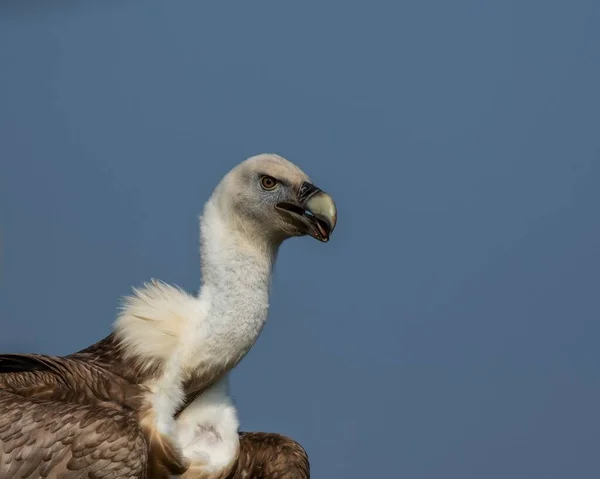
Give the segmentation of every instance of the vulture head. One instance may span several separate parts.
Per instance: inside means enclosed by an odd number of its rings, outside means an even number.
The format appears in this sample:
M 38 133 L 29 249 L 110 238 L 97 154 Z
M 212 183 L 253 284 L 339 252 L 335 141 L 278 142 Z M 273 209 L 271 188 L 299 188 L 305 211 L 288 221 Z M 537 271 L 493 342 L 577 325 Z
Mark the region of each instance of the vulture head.
M 322 242 L 328 242 L 336 224 L 337 216 L 335 203 L 329 195 L 313 184 L 308 176 L 298 167 L 283 157 L 273 154 L 261 154 L 248 159 L 231 170 L 223 179 L 216 189 L 211 199 L 219 208 L 221 216 L 225 215 L 236 224 L 237 229 L 242 230 L 252 237 L 262 240 L 266 238 L 279 243 L 291 237 L 308 235 Z

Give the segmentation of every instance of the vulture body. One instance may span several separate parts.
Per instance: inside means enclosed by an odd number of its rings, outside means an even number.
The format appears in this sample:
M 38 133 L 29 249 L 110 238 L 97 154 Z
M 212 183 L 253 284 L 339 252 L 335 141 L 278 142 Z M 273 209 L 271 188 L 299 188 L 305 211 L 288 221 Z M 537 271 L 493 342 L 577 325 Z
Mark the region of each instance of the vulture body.
M 0 354 L 0 478 L 96 478 L 119 479 L 169 478 L 180 473 L 184 479 L 197 479 L 216 476 L 204 474 L 203 463 L 191 464 L 189 468 L 177 469 L 177 458 L 167 456 L 171 451 L 150 451 L 147 438 L 139 423 L 139 390 L 143 388 L 96 364 L 87 351 L 103 349 L 110 340 L 110 336 L 85 351 L 65 358 L 30 354 Z M 239 454 L 231 469 L 222 475 L 222 479 L 305 479 L 309 478 L 309 462 L 305 450 L 296 442 L 282 435 L 259 432 L 239 432 Z M 72 356 L 81 356 L 86 359 L 76 359 Z
M 336 224 L 336 208 L 331 197 L 313 185 L 298 167 L 278 155 L 259 155 L 241 163 L 224 177 L 205 206 L 201 221 L 202 286 L 197 296 L 154 280 L 127 298 L 109 337 L 79 352 L 63 358 L 34 355 L 5 355 L 0 357 L 0 477 L 93 478 L 161 478 L 181 475 L 185 479 L 264 478 L 308 478 L 308 461 L 304 450 L 295 442 L 278 435 L 240 432 L 236 411 L 228 394 L 228 373 L 242 359 L 255 342 L 266 321 L 272 271 L 280 244 L 289 237 L 309 235 L 326 243 Z

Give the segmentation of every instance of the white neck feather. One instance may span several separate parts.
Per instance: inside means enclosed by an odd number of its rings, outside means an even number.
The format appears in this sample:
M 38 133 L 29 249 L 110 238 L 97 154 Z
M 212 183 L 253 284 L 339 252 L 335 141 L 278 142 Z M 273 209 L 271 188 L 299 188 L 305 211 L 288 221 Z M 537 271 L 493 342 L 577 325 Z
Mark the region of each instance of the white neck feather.
M 255 342 L 267 318 L 269 294 L 273 266 L 277 255 L 279 244 L 267 241 L 259 234 L 252 234 L 247 224 L 240 223 L 239 219 L 224 214 L 212 199 L 207 204 L 200 222 L 200 228 L 202 283 L 199 294 L 199 300 L 204 309 L 204 317 L 201 322 L 202 350 L 195 351 L 196 357 L 211 361 L 216 357 L 237 363 Z
M 237 316 L 241 313 L 246 314 L 249 308 L 267 305 L 273 265 L 277 255 L 279 244 L 274 244 L 252 233 L 246 225 L 222 213 L 212 200 L 207 203 L 200 221 L 200 243 L 202 282 L 199 298 L 211 301 L 209 313 L 211 320 L 218 320 L 232 315 Z

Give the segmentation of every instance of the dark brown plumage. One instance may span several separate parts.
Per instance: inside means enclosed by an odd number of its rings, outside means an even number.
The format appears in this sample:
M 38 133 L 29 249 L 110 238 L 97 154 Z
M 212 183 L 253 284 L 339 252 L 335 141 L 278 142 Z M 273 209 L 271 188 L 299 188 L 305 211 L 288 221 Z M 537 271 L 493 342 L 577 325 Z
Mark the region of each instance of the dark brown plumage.
M 141 400 L 144 386 L 136 382 L 136 370 L 125 363 L 113 338 L 109 337 L 84 350 L 66 357 L 55 357 L 33 354 L 14 354 L 0 355 L 0 478 L 82 478 L 125 479 L 168 478 L 170 474 L 182 474 L 187 466 L 168 443 L 163 442 L 150 428 L 144 429 L 145 406 Z M 306 479 L 310 478 L 308 458 L 303 448 L 293 440 L 277 434 L 240 432 L 240 456 L 226 479 Z M 200 479 L 203 475 L 192 467 L 183 475 L 187 479 Z
M 130 413 L 97 405 L 79 404 L 19 396 L 11 392 L 0 391 L 0 478 L 71 478 L 136 479 L 146 477 L 147 444 L 135 419 Z
M 94 362 L 73 358 L 54 357 L 34 354 L 0 354 L 0 387 L 3 397 L 0 407 L 0 430 L 5 431 L 0 437 L 0 477 L 12 477 L 13 469 L 20 467 L 32 468 L 32 477 L 37 477 L 35 466 L 45 456 L 44 472 L 50 477 L 79 477 L 121 477 L 129 471 L 136 477 L 169 478 L 171 474 L 181 474 L 188 467 L 167 439 L 156 434 L 151 426 L 146 426 L 147 406 L 142 402 L 144 386 L 122 377 Z M 31 426 L 25 429 L 23 438 L 29 449 L 27 454 L 13 444 L 14 427 L 19 427 L 21 421 Z M 82 452 L 78 449 L 80 441 L 97 450 L 89 460 L 89 464 L 76 459 Z M 61 424 L 60 434 L 66 437 L 65 441 L 53 441 L 56 433 L 54 423 Z M 127 449 L 129 443 L 144 443 L 144 448 Z M 22 418 L 13 425 L 15 411 L 20 412 Z M 127 453 L 114 454 L 117 447 L 124 447 Z M 122 444 L 112 437 L 127 438 Z M 105 457 L 100 456 L 105 449 L 111 452 Z M 105 431 L 110 431 L 113 436 L 107 436 Z M 110 470 L 118 471 L 112 476 Z
M 303 447 L 291 439 L 278 434 L 257 432 L 240 432 L 240 454 L 237 462 L 227 479 L 240 479 L 244 478 L 261 479 L 307 479 L 311 476 L 308 457 Z
M 148 445 L 135 413 L 140 392 L 136 386 L 93 364 L 65 358 L 36 355 L 1 355 L 0 360 L 0 478 L 73 477 L 106 478 L 146 478 L 147 468 Z

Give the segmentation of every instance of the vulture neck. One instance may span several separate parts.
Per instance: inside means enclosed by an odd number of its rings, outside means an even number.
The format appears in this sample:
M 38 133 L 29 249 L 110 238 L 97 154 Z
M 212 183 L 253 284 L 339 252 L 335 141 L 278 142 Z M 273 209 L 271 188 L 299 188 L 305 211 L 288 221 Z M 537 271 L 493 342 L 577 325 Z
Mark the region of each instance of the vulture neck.
M 207 204 L 200 222 L 200 247 L 202 282 L 200 289 L 200 300 L 206 308 L 206 321 L 217 328 L 221 323 L 224 327 L 232 320 L 238 320 L 244 323 L 255 320 L 265 323 L 273 266 L 276 259 L 280 243 L 267 238 L 265 234 L 259 231 L 255 231 L 246 223 L 237 218 L 223 214 L 212 199 Z
M 112 364 L 121 362 L 139 382 L 159 380 L 178 382 L 185 381 L 185 390 L 202 388 L 229 370 L 244 356 L 256 341 L 267 319 L 269 292 L 273 267 L 280 243 L 269 239 L 265 233 L 252 229 L 250 222 L 228 214 L 229 208 L 221 208 L 212 198 L 206 205 L 200 223 L 200 243 L 202 282 L 198 297 L 192 296 L 177 288 L 154 281 L 135 291 L 136 295 L 126 298 L 125 306 L 116 321 L 114 337 L 118 345 L 117 351 L 110 353 L 110 347 L 104 347 L 113 357 Z M 89 348 L 84 352 L 99 357 L 102 353 L 102 347 Z

